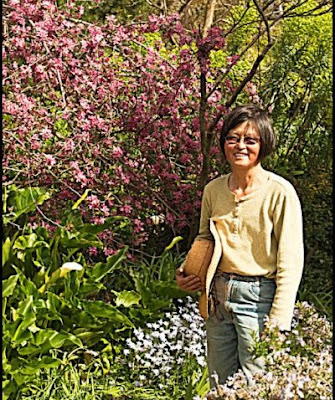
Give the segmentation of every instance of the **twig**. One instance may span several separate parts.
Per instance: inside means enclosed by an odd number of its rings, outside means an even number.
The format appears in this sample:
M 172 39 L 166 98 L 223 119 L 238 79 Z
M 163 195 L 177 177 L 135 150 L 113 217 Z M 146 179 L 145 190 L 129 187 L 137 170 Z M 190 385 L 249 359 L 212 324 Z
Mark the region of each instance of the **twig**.
M 56 174 L 53 173 L 51 169 L 50 168 L 49 173 L 53 176 L 60 182 L 74 193 L 80 198 L 81 196 L 81 194 L 74 189 L 64 181 L 60 180 L 56 175 Z
M 35 198 L 32 191 L 31 183 L 30 168 L 30 164 L 28 160 L 28 180 L 29 190 L 32 198 L 35 204 L 37 210 L 42 216 L 45 219 L 54 225 L 58 227 L 64 228 L 65 227 L 59 224 L 47 217 L 39 207 Z
M 258 67 L 268 51 L 270 50 L 274 43 L 270 42 L 263 50 L 262 52 L 257 58 L 252 68 L 236 90 L 230 99 L 226 102 L 225 106 L 228 108 L 233 104 L 238 96 L 245 86 L 247 82 L 249 82 L 255 74 Z
M 28 65 L 28 67 L 31 67 L 40 62 L 46 58 L 47 58 L 47 55 L 45 55 L 43 56 L 31 64 Z M 16 71 L 10 75 L 4 78 L 2 82 L 3 82 L 3 86 L 5 81 L 10 79 L 14 76 L 18 74 L 20 71 L 18 70 Z
M 66 108 L 66 101 L 64 89 L 62 84 L 62 80 L 59 72 L 57 68 L 53 68 L 57 75 L 58 81 L 60 86 L 62 97 L 64 108 Z M 50 51 L 48 47 L 44 41 L 43 40 L 43 45 L 46 50 L 49 55 L 50 53 Z
M 271 43 L 272 41 L 270 33 L 270 30 L 268 22 L 260 6 L 259 5 L 257 0 L 253 0 L 254 3 L 263 20 L 265 24 L 268 38 L 268 43 Z
M 164 58 L 157 52 L 153 49 L 152 48 L 150 49 L 146 46 L 136 40 L 132 40 L 132 42 L 147 50 L 149 50 L 153 52 L 160 58 L 165 62 L 171 66 L 175 71 L 177 68 L 167 60 Z

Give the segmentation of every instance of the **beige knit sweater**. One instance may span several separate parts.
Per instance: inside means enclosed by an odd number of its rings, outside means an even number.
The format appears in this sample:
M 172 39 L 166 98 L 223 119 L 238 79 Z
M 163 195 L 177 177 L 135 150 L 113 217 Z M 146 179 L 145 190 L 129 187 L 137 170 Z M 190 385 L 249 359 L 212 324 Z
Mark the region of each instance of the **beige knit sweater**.
M 265 184 L 251 193 L 239 199 L 228 188 L 228 174 L 215 179 L 206 185 L 203 193 L 199 234 L 196 239 L 205 239 L 214 240 L 209 228 L 209 218 L 213 220 L 222 245 L 222 256 L 217 268 L 225 272 L 251 276 L 263 276 L 275 279 L 277 287 L 269 317 L 277 322 L 285 331 L 290 329 L 297 292 L 301 279 L 303 269 L 304 257 L 302 213 L 299 199 L 292 184 L 283 178 L 267 170 L 268 178 Z

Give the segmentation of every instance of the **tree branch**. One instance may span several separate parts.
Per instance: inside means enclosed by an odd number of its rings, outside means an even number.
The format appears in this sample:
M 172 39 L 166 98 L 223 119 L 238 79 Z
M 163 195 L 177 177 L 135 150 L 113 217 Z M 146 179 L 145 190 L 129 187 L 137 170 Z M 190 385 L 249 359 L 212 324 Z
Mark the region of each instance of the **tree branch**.
M 266 28 L 267 35 L 268 39 L 268 43 L 271 43 L 272 41 L 270 33 L 270 30 L 268 22 L 260 6 L 259 5 L 257 0 L 253 0 L 254 3 L 265 24 Z
M 274 43 L 270 42 L 263 50 L 262 52 L 257 58 L 252 68 L 236 90 L 230 99 L 226 102 L 225 107 L 229 108 L 235 101 L 247 83 L 252 79 L 256 72 L 258 67 L 265 56 L 269 50 L 270 50 Z

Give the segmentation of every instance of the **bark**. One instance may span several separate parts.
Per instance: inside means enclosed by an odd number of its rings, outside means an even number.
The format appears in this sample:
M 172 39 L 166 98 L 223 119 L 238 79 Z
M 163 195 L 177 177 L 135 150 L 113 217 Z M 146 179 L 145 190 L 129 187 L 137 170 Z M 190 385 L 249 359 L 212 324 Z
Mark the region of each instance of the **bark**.
M 203 37 L 205 37 L 206 36 L 208 31 L 211 27 L 213 23 L 214 19 L 215 8 L 216 4 L 216 0 L 208 0 L 206 6 L 206 11 L 204 23 L 203 28 Z

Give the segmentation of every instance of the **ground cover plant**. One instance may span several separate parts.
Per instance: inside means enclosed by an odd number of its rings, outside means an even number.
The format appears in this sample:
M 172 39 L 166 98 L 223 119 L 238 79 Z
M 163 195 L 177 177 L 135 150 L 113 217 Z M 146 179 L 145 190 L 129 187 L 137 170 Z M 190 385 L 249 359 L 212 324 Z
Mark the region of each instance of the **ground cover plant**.
M 267 399 L 271 400 L 280 399 L 315 399 L 326 400 L 332 398 L 332 374 L 333 370 L 332 359 L 332 325 L 325 317 L 318 314 L 315 307 L 305 302 L 298 302 L 295 309 L 291 332 L 280 332 L 277 326 L 267 326 L 263 340 L 257 343 L 253 349 L 253 354 L 265 356 L 267 372 L 255 375 L 254 387 L 248 387 L 245 377 L 240 373 L 235 374 L 224 386 L 218 385 L 211 393 L 211 398 L 216 400 L 225 399 L 233 400 L 238 399 Z

